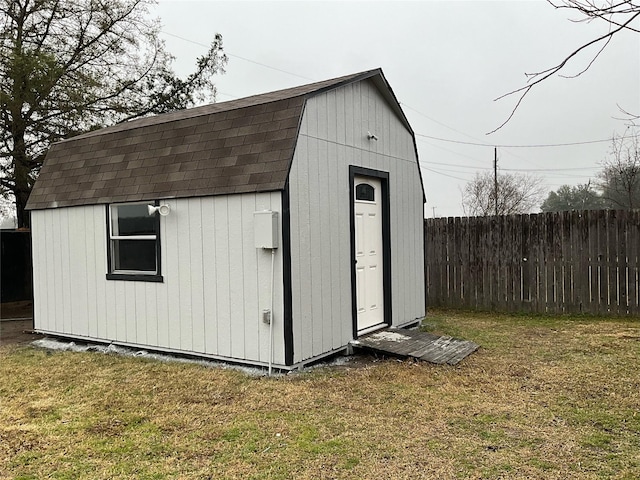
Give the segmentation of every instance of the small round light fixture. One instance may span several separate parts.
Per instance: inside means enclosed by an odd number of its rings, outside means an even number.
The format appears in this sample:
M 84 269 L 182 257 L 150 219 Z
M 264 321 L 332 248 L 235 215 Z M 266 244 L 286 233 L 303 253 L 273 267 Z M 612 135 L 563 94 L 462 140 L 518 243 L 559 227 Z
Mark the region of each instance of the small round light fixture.
M 163 204 L 165 205 L 154 206 L 156 205 L 148 205 L 148 211 L 149 215 L 153 215 L 157 212 L 162 216 L 166 216 L 170 213 L 170 209 L 169 205 Z

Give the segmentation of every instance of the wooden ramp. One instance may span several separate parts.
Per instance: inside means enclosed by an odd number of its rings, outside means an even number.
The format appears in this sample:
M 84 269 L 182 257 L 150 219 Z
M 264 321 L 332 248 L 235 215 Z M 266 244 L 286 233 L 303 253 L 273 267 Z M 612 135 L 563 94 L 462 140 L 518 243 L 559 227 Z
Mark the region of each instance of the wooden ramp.
M 410 357 L 436 364 L 444 364 L 455 365 L 479 348 L 478 344 L 465 340 L 457 339 L 447 336 L 440 336 L 415 330 L 394 330 L 385 329 L 361 337 L 351 342 L 352 347 L 395 356 Z

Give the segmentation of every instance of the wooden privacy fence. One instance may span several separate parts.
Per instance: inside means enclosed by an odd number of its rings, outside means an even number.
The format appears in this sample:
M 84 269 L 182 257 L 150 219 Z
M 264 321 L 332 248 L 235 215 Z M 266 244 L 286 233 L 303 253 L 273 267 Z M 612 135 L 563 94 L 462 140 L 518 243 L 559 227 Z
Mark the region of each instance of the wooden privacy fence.
M 450 307 L 502 311 L 609 314 L 614 315 L 640 315 L 639 299 L 640 211 L 585 211 L 485 217 L 443 218 L 425 220 L 425 269 L 428 306 Z

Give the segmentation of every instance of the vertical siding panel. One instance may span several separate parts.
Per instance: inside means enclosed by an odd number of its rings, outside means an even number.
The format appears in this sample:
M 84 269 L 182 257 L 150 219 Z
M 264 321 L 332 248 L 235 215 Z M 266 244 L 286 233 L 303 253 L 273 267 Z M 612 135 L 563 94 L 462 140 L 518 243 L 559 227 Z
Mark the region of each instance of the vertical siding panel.
M 307 135 L 312 138 L 317 138 L 318 134 L 318 111 L 317 98 L 316 96 L 312 102 L 308 101 L 306 104 L 305 113 Z
M 370 120 L 369 113 L 369 100 L 367 90 L 367 83 L 359 83 L 356 88 L 358 91 L 358 96 L 360 104 L 359 120 L 354 133 L 355 133 L 356 146 L 361 149 L 364 154 L 369 147 L 369 141 L 366 136 L 367 132 L 371 129 L 369 124 Z
M 311 300 L 312 342 L 312 355 L 323 353 L 323 333 L 324 327 L 323 323 L 322 278 L 322 245 L 321 230 L 319 222 L 320 218 L 320 211 L 322 207 L 321 200 L 319 180 L 321 157 L 320 142 L 314 140 L 309 142 L 309 208 L 310 230 L 310 269 L 311 275 L 309 288 Z
M 415 188 L 415 177 L 411 178 L 411 172 L 407 170 L 407 176 L 409 179 L 409 187 L 408 191 L 411 196 L 406 200 L 411 207 L 410 218 L 411 225 L 409 227 L 411 243 L 410 259 L 411 285 L 408 286 L 411 292 L 411 299 L 409 316 L 415 318 L 421 315 L 416 314 L 420 309 L 419 304 L 424 303 L 419 301 L 420 295 L 420 290 L 425 291 L 419 280 L 420 270 L 424 276 L 424 269 L 423 246 L 418 237 L 418 232 L 423 232 L 423 214 L 419 207 L 419 203 L 417 199 L 419 193 Z M 407 162 L 403 162 L 403 168 L 408 169 Z M 468 243 L 467 244 L 467 254 L 469 254 Z
M 403 167 L 403 162 L 398 162 L 395 169 L 400 173 L 401 185 L 401 190 L 392 193 L 396 198 L 400 197 L 403 207 L 399 212 L 402 216 L 402 222 L 401 231 L 399 235 L 403 243 L 402 260 L 402 274 L 397 277 L 402 279 L 403 301 L 399 313 L 400 317 L 396 316 L 398 323 L 409 320 L 408 314 L 411 303 L 411 293 L 412 287 L 410 283 L 414 280 L 410 275 L 412 268 L 413 252 L 410 233 L 411 231 L 411 212 L 409 207 L 411 204 L 411 199 L 409 196 L 411 192 L 410 180 L 406 171 Z
M 337 202 L 337 210 L 335 214 L 336 236 L 334 241 L 338 248 L 339 266 L 337 287 L 339 287 L 339 313 L 338 320 L 342 327 L 340 331 L 343 345 L 353 338 L 352 297 L 351 272 L 352 267 L 351 258 L 350 227 L 350 206 L 348 165 L 353 163 L 352 155 L 353 149 L 349 148 L 338 148 L 336 153 L 337 161 L 337 173 L 338 177 L 336 194 Z
M 125 290 L 125 282 L 115 281 L 110 282 L 114 285 L 114 301 L 115 309 L 112 311 L 115 316 L 114 322 L 115 330 L 112 339 L 120 341 L 126 341 L 126 313 Z
M 70 274 L 69 281 L 70 290 L 69 295 L 69 302 L 71 305 L 71 328 L 70 333 L 86 336 L 88 335 L 88 330 L 87 319 L 88 315 L 87 298 L 87 283 L 88 281 L 86 267 L 86 244 L 85 239 L 87 234 L 84 222 L 84 211 L 86 207 L 75 207 L 67 209 L 69 214 L 68 238 L 69 258 L 69 270 Z
M 228 211 L 227 211 L 229 227 L 229 256 L 230 264 L 229 273 L 230 295 L 231 317 L 231 355 L 236 358 L 245 358 L 245 351 L 244 324 L 245 313 L 243 279 L 243 272 L 242 267 L 244 260 L 242 229 L 242 207 L 240 197 L 236 195 L 228 197 Z
M 311 356 L 313 349 L 313 333 L 311 295 L 312 284 L 311 279 L 312 270 L 311 253 L 311 225 L 310 186 L 311 178 L 309 160 L 312 155 L 310 145 L 315 140 L 305 139 L 300 146 L 298 161 L 299 174 L 298 191 L 298 224 L 299 230 L 293 233 L 298 236 L 299 243 L 298 278 L 299 317 L 294 323 L 294 330 L 296 323 L 299 327 L 301 338 L 300 349 L 293 352 L 298 361 Z M 300 357 L 296 355 L 299 351 Z
M 325 116 L 327 124 L 327 129 L 326 138 L 334 139 L 334 141 L 337 141 L 337 126 L 338 122 L 337 105 L 337 92 L 333 90 L 327 93 L 326 100 Z
M 146 290 L 147 282 L 132 282 L 130 289 L 134 295 L 134 306 L 135 316 L 134 320 L 135 330 L 135 342 L 142 345 L 149 344 L 149 340 L 147 334 L 147 327 L 148 317 L 146 301 Z
M 99 317 L 102 322 L 99 322 L 98 328 L 104 332 L 101 338 L 112 340 L 117 339 L 117 319 L 116 314 L 118 306 L 116 291 L 116 286 L 122 282 L 106 281 L 106 272 L 108 267 L 106 257 L 103 265 L 105 272 L 104 282 L 105 296 L 105 307 L 102 311 L 104 316 Z M 110 247 L 107 240 L 107 216 L 106 207 L 103 210 L 103 221 L 104 245 L 105 258 L 107 253 L 106 249 Z
M 382 135 L 384 136 L 383 151 L 384 155 L 390 156 L 392 155 L 391 146 L 392 138 L 394 134 L 391 127 L 391 118 L 392 112 L 388 108 L 384 108 L 384 100 L 379 100 L 381 101 L 382 121 Z
M 182 241 L 181 234 L 186 233 L 179 230 L 185 224 L 183 216 L 185 214 L 182 201 L 175 201 L 175 208 L 168 216 L 164 217 L 165 230 L 166 240 L 163 250 L 166 251 L 165 264 L 165 269 L 163 275 L 166 287 L 167 313 L 167 343 L 170 348 L 180 349 L 182 345 L 181 336 L 182 332 L 181 325 L 181 309 L 182 301 L 180 287 L 182 269 L 180 263 L 180 249 L 182 246 Z M 186 264 L 184 268 L 188 268 Z
M 60 244 L 61 282 L 57 289 L 62 293 L 56 297 L 57 301 L 61 302 L 63 306 L 63 317 L 61 320 L 63 332 L 68 333 L 72 333 L 72 320 L 73 316 L 71 298 L 71 291 L 70 286 L 71 282 L 70 259 L 70 254 L 69 209 L 60 209 L 59 223 L 60 223 Z
M 327 113 L 327 94 L 323 95 L 316 96 L 316 102 L 314 102 L 316 106 L 317 116 L 317 123 L 316 128 L 315 137 L 321 139 L 326 139 L 328 134 L 329 125 L 329 121 Z
M 192 351 L 205 352 L 204 298 L 203 279 L 203 241 L 202 200 L 199 198 L 192 198 L 183 201 L 187 203 L 189 214 L 189 239 L 188 250 L 190 254 L 189 262 L 190 268 L 190 278 L 189 285 L 192 323 L 191 334 L 192 340 L 191 347 Z
M 104 205 L 96 205 L 92 211 L 95 248 L 94 265 L 94 269 L 96 276 L 96 323 L 97 337 L 103 339 L 108 339 L 107 330 L 107 305 L 109 305 L 109 309 L 113 309 L 113 303 L 108 303 L 109 291 L 108 283 L 114 283 L 106 281 L 107 263 L 107 249 L 108 247 L 106 225 L 106 213 Z
M 173 245 L 169 238 L 174 238 L 173 233 L 176 227 L 177 201 L 168 202 L 171 209 L 171 213 L 167 217 L 161 218 L 160 225 L 161 261 L 161 266 L 163 278 L 163 283 L 156 288 L 155 307 L 156 315 L 154 325 L 156 330 L 157 344 L 162 347 L 170 348 L 170 334 L 169 330 L 170 314 L 169 300 L 173 301 L 173 296 L 170 300 L 171 295 L 169 286 L 172 285 L 169 257 L 174 255 Z M 168 235 L 171 230 L 172 236 Z
M 346 125 L 345 102 L 345 90 L 346 89 L 342 88 L 335 91 L 336 99 L 336 110 L 335 115 L 336 127 L 336 140 L 338 144 L 343 145 L 346 143 Z
M 217 334 L 218 329 L 217 318 L 217 301 L 216 272 L 218 268 L 216 262 L 216 228 L 214 209 L 214 199 L 210 197 L 202 200 L 202 236 L 203 248 L 202 259 L 203 269 L 204 317 L 204 340 L 206 353 L 218 353 Z
M 255 267 L 257 272 L 255 296 L 253 318 L 247 318 L 247 328 L 254 328 L 253 348 L 257 349 L 257 353 L 251 353 L 260 361 L 269 362 L 269 347 L 270 343 L 269 326 L 262 322 L 261 315 L 263 310 L 268 309 L 271 303 L 271 250 L 254 249 L 255 257 Z M 255 201 L 254 211 L 271 210 L 279 212 L 279 208 L 272 204 L 271 194 L 257 194 Z M 277 335 L 275 331 L 280 331 L 283 319 L 274 299 L 272 310 L 272 319 L 274 331 L 274 340 Z M 281 284 L 276 276 L 274 280 L 274 297 L 277 286 Z M 281 258 L 276 250 L 276 263 Z M 279 224 L 283 218 L 279 214 Z M 252 233 L 248 238 L 253 239 Z
M 353 122 L 352 139 L 351 145 L 356 148 L 355 154 L 359 153 L 362 146 L 361 134 L 362 132 L 362 103 L 360 83 L 352 84 L 352 100 Z
M 125 341 L 132 343 L 137 343 L 137 321 L 138 321 L 136 309 L 136 284 L 139 282 L 118 282 L 123 284 L 124 290 L 125 313 L 126 323 Z
M 327 312 L 331 338 L 330 345 L 332 349 L 338 348 L 343 344 L 342 331 L 342 323 L 348 322 L 348 318 L 342 317 L 340 312 L 341 292 L 339 279 L 340 263 L 339 238 L 340 233 L 338 226 L 340 207 L 337 193 L 342 187 L 336 152 L 337 146 L 329 142 L 328 148 L 326 190 L 327 204 L 323 210 L 326 217 L 328 241 L 328 253 L 325 259 L 328 263 L 325 277 L 328 282 L 329 294 L 325 301 L 330 301 L 330 306 Z
M 34 300 L 33 305 L 34 329 L 41 329 L 46 330 L 46 319 L 42 317 L 43 313 L 47 311 L 46 305 L 42 305 L 47 301 L 46 295 L 47 269 L 46 247 L 48 246 L 47 239 L 47 227 L 44 220 L 45 220 L 46 211 L 35 211 L 31 212 L 32 232 L 31 240 L 32 244 L 33 268 L 33 292 Z
M 52 314 L 49 326 L 52 330 L 64 332 L 63 317 L 64 319 L 64 303 L 62 300 L 62 267 L 61 222 L 61 210 L 53 210 L 51 215 L 49 215 L 49 231 L 52 232 L 52 249 L 49 253 L 51 260 L 52 268 L 49 269 L 48 290 L 48 304 L 52 309 Z
M 36 211 L 31 214 L 36 226 L 41 231 L 37 241 L 39 245 L 40 254 L 40 258 L 38 274 L 40 282 L 40 290 L 37 296 L 34 296 L 34 328 L 46 330 L 51 330 L 54 324 L 55 312 L 54 306 L 51 302 L 51 293 L 50 289 L 53 284 L 53 257 L 52 253 L 55 247 L 53 240 L 53 232 L 51 222 L 52 212 L 46 211 Z M 36 239 L 32 240 L 34 248 L 36 244 Z M 34 278 L 36 278 L 36 272 L 34 269 Z
M 356 106 L 354 96 L 354 88 L 352 83 L 343 89 L 345 97 L 344 99 L 345 117 L 345 144 L 350 146 L 354 145 L 354 125 L 355 121 L 354 114 Z
M 62 322 L 63 314 L 63 303 L 61 300 L 61 278 L 62 272 L 61 249 L 61 235 L 60 210 L 52 210 L 48 217 L 48 231 L 51 232 L 51 248 L 48 253 L 52 265 L 48 268 L 49 276 L 47 286 L 47 290 L 48 304 L 51 308 L 48 325 L 51 330 L 63 332 L 63 326 Z
M 243 221 L 242 227 L 243 261 L 243 292 L 244 298 L 243 302 L 244 312 L 244 346 L 245 358 L 259 358 L 259 335 L 261 324 L 258 299 L 258 282 L 259 278 L 258 261 L 258 255 L 263 253 L 270 258 L 270 251 L 260 252 L 255 248 L 254 237 L 254 214 L 256 210 L 256 197 L 252 195 L 241 195 L 241 209 Z M 270 277 L 270 266 L 265 273 Z
M 318 260 L 319 272 L 317 279 L 316 288 L 320 288 L 321 296 L 321 312 L 319 317 L 315 317 L 322 326 L 322 352 L 331 350 L 333 346 L 333 322 L 331 312 L 331 246 L 332 236 L 330 219 L 334 212 L 329 209 L 330 203 L 329 198 L 334 196 L 332 190 L 336 188 L 335 184 L 331 185 L 329 181 L 329 173 L 331 162 L 329 158 L 329 143 L 320 141 L 319 146 L 317 163 L 318 167 L 317 183 L 318 207 L 315 211 L 316 219 L 315 224 L 319 225 L 320 229 L 319 233 L 320 245 L 318 251 L 320 255 Z
M 278 252 L 276 252 L 274 277 L 275 276 L 273 303 L 274 313 L 276 321 L 274 325 L 274 339 L 273 343 L 274 361 L 281 364 L 285 364 L 284 345 L 284 329 L 283 325 L 284 311 L 284 292 L 282 287 L 283 283 L 283 255 L 281 247 Z M 282 197 L 280 192 L 272 192 L 270 196 L 270 204 L 272 209 L 280 212 L 280 217 L 282 217 Z M 282 223 L 279 221 L 279 245 L 282 245 Z
M 230 275 L 229 228 L 227 206 L 227 196 L 214 197 L 215 244 L 216 268 L 217 328 L 217 333 L 218 354 L 225 356 L 231 356 L 231 317 L 230 294 Z
M 144 306 L 146 318 L 146 330 L 144 333 L 147 344 L 153 346 L 159 344 L 158 340 L 159 324 L 157 307 L 158 309 L 157 299 L 159 290 L 163 288 L 153 283 L 148 282 L 144 284 L 144 300 L 145 304 Z
M 257 206 L 259 210 L 266 208 L 279 212 L 278 231 L 278 237 L 280 248 L 276 250 L 274 270 L 273 299 L 273 360 L 275 363 L 284 364 L 284 311 L 282 249 L 282 198 L 280 192 L 272 192 L 269 194 L 261 194 L 258 200 L 260 202 Z M 260 342 L 260 360 L 268 361 L 269 357 L 268 353 L 269 339 L 269 326 L 260 322 L 261 327 Z M 263 278 L 266 277 L 269 287 L 264 298 L 261 290 L 259 293 L 260 298 L 270 302 L 271 262 L 271 257 L 270 252 L 266 256 L 266 265 L 262 270 L 267 272 Z
M 97 304 L 97 299 L 99 294 L 97 284 L 100 280 L 100 274 L 96 268 L 96 260 L 97 256 L 96 247 L 96 236 L 100 234 L 95 228 L 94 220 L 98 209 L 95 207 L 85 207 L 83 211 L 85 230 L 84 242 L 85 254 L 85 261 L 87 288 L 87 295 L 86 299 L 87 309 L 86 313 L 87 335 L 93 337 L 98 337 L 98 328 L 97 323 L 98 319 Z
M 178 315 L 175 320 L 178 324 L 180 335 L 179 348 L 185 350 L 192 350 L 193 346 L 193 329 L 191 273 L 192 268 L 190 247 L 191 247 L 192 228 L 191 215 L 189 200 L 179 200 L 179 212 L 177 216 L 177 247 L 178 267 L 173 275 L 178 281 L 177 289 L 179 293 L 179 310 Z

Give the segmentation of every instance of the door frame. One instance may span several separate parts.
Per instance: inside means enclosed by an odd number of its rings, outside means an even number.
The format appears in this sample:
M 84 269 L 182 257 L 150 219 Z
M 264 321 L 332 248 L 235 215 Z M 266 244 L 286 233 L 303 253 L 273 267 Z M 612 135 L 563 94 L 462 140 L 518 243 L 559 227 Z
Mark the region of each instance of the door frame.
M 354 181 L 356 176 L 372 177 L 381 181 L 382 218 L 382 241 L 383 263 L 383 307 L 384 321 L 389 327 L 392 323 L 391 294 L 391 258 L 390 215 L 389 172 L 350 165 L 349 170 L 350 225 L 351 267 L 352 319 L 353 339 L 358 338 L 357 315 L 357 299 L 355 241 L 355 196 Z

